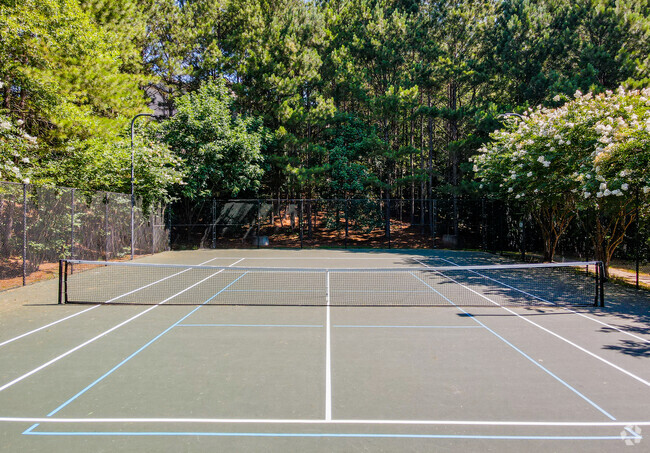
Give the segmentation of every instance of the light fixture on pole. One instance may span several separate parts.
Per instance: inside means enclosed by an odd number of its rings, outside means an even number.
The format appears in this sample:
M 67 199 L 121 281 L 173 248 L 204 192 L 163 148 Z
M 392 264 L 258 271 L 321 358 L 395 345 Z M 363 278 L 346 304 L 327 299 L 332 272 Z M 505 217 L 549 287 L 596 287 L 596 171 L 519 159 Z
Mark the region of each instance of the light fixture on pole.
M 506 112 L 508 113 L 503 113 L 498 115 L 497 118 L 518 117 L 517 118 L 521 120 L 525 120 L 525 118 L 523 115 L 516 113 L 510 112 Z

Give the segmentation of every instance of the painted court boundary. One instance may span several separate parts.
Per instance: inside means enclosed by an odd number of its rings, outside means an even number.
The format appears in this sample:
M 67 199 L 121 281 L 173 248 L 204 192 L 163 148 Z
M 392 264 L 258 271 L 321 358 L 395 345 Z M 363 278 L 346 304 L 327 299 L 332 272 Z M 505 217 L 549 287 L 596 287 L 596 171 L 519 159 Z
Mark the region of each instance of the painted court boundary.
M 0 343 L 0 347 L 1 347 L 20 339 L 70 319 L 97 308 L 101 306 L 101 304 L 99 304 L 83 310 L 45 325 L 4 341 Z M 165 280 L 166 280 L 187 271 L 185 270 L 172 275 L 171 275 L 145 286 L 139 288 L 130 292 L 123 294 L 112 299 L 109 302 L 113 301 L 125 296 L 141 290 Z M 214 258 L 199 264 L 201 265 L 206 264 L 220 257 Z M 241 258 L 237 263 L 243 260 L 245 258 Z
M 151 307 L 122 322 L 92 338 L 86 341 L 30 371 L 1 386 L 0 387 L 0 392 L 10 387 L 60 360 L 116 330 L 125 325 L 181 294 L 189 290 L 202 283 L 214 275 L 211 275 L 203 279 L 162 301 L 158 304 Z M 243 258 L 238 261 L 241 261 L 245 258 Z
M 24 435 L 47 436 L 122 436 L 126 437 L 147 436 L 197 436 L 220 437 L 320 437 L 349 438 L 414 438 L 437 439 L 472 439 L 495 440 L 616 440 L 620 441 L 628 439 L 639 441 L 644 438 L 630 429 L 630 426 L 650 426 L 650 421 L 602 422 L 523 422 L 501 421 L 411 420 L 327 420 L 231 419 L 87 419 L 17 418 L 12 419 L 0 418 L 0 421 L 27 422 L 35 424 L 23 432 Z M 282 424 L 321 425 L 372 425 L 473 426 L 542 427 L 583 428 L 593 427 L 614 428 L 623 428 L 630 436 L 612 435 L 498 435 L 452 434 L 390 433 L 356 433 L 256 432 L 220 432 L 196 431 L 33 431 L 42 423 L 78 423 L 192 423 L 215 424 L 265 424 L 278 425 Z
M 602 362 L 634 379 L 643 384 L 650 387 L 650 382 L 621 367 L 594 353 L 566 338 L 544 327 L 508 308 L 499 304 L 488 297 L 472 289 L 448 276 L 440 274 L 466 289 L 479 296 L 493 303 L 495 306 L 507 311 L 521 319 L 529 323 L 585 353 Z M 431 267 L 424 263 L 417 261 L 425 267 Z
M 629 336 L 646 343 L 650 343 L 650 340 L 644 338 L 611 325 L 570 308 L 562 306 L 562 309 L 607 327 L 608 328 L 619 332 L 625 335 Z M 484 275 L 479 272 L 473 271 L 473 272 L 482 277 L 486 278 L 499 284 L 539 300 L 557 308 L 557 304 L 540 297 L 507 284 L 497 279 Z M 439 257 L 437 259 L 444 261 L 455 266 L 461 266 L 458 264 L 445 258 Z M 428 266 L 424 263 L 422 263 L 416 259 L 421 265 Z
M 546 421 L 458 420 L 394 420 L 372 419 L 243 419 L 217 418 L 81 418 L 17 417 L 0 417 L 0 422 L 29 423 L 56 423 L 60 424 L 71 423 L 87 424 L 110 423 L 122 423 L 131 424 L 142 423 L 179 424 L 183 423 L 208 424 L 310 424 L 375 425 L 427 425 L 470 426 L 549 427 L 624 427 L 629 425 L 644 426 L 650 426 L 650 420 L 628 420 L 599 422 L 587 421 L 561 422 Z
M 611 420 L 615 420 L 617 419 L 575 388 L 545 367 L 537 361 L 479 320 L 462 308 L 457 306 L 456 304 L 427 283 L 412 273 L 415 278 L 421 282 L 450 303 L 463 313 L 469 316 L 474 321 L 491 333 L 534 365 L 543 371 L 548 375 L 564 386 L 569 390 L 582 399 Z M 461 286 L 466 287 L 453 279 L 445 276 Z

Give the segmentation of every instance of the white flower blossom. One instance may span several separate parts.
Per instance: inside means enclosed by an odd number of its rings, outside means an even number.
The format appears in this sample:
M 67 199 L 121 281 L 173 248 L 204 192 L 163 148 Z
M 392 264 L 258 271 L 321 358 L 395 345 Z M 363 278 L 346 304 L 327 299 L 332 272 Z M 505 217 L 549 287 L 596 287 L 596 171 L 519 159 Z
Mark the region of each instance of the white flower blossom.
M 533 175 L 533 173 L 532 172 L 528 172 L 527 175 L 527 177 L 532 177 Z
M 621 188 L 623 191 L 627 191 L 629 189 L 629 185 L 627 183 L 623 183 L 621 186 Z
M 591 195 L 591 193 L 589 192 L 584 192 L 583 196 L 584 196 L 585 199 L 589 198 Z

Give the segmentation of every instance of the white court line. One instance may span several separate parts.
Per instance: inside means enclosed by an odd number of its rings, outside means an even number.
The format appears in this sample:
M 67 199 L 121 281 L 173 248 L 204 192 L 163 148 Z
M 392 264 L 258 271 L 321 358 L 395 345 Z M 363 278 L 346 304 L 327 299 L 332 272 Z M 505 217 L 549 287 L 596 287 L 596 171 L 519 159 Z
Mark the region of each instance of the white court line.
M 326 350 L 326 378 L 325 401 L 325 419 L 329 421 L 332 419 L 332 391 L 331 368 L 331 333 L 330 310 L 330 274 L 328 271 L 326 274 Z
M 220 271 L 199 281 L 168 298 L 128 319 L 79 345 L 56 357 L 34 369 L 0 387 L 0 392 L 8 388 L 34 374 L 52 364 L 58 361 L 80 349 L 97 340 L 154 309 L 183 293 L 202 283 L 222 271 Z
M 504 286 L 515 290 L 539 300 L 550 304 L 555 307 L 557 307 L 578 315 L 587 319 L 605 326 L 611 329 L 639 340 L 643 342 L 650 343 L 650 340 L 644 338 L 628 332 L 604 322 L 586 315 L 568 307 L 560 306 L 538 296 L 534 295 L 515 287 L 509 285 L 503 282 L 480 273 L 476 271 L 471 271 L 483 277 L 496 282 Z M 456 266 L 461 266 L 458 264 L 444 258 L 439 258 L 439 259 Z
M 216 424 L 331 424 L 358 425 L 433 425 L 478 426 L 536 426 L 559 427 L 618 427 L 630 425 L 643 426 L 650 426 L 650 421 L 639 420 L 607 422 L 588 422 L 584 421 L 568 422 L 538 421 L 523 421 L 455 420 L 392 420 L 334 419 L 330 420 L 320 419 L 238 419 L 216 418 L 55 418 L 33 417 L 0 417 L 0 422 L 33 423 L 79 423 L 86 424 L 109 423 L 193 423 Z
M 98 308 L 101 304 L 99 305 L 95 305 L 91 307 L 53 322 L 17 336 L 1 343 L 0 342 L 0 347 L 50 327 L 59 323 L 75 317 L 91 310 Z M 188 271 L 185 270 L 164 278 L 145 286 L 139 288 L 135 290 L 112 299 L 109 302 L 133 293 L 140 290 L 152 285 L 158 283 L 167 279 L 178 275 L 182 273 Z M 218 258 L 213 258 L 199 264 L 201 265 L 206 264 Z
M 650 387 L 650 382 L 632 373 L 592 352 L 552 331 L 536 323 L 508 308 L 501 305 L 484 295 L 474 290 L 446 275 L 440 274 L 462 287 L 472 292 L 494 304 L 494 305 L 511 313 L 523 320 L 531 324 L 552 335 L 578 349 L 608 365 L 629 376 L 643 384 Z M 427 267 L 431 267 L 423 263 L 419 263 Z

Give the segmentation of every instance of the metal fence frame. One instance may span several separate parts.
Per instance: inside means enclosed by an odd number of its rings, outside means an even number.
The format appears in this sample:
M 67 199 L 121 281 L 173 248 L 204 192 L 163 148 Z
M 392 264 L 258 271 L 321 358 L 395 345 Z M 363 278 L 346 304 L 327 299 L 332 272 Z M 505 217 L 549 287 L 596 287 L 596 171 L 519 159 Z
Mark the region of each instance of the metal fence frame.
M 4 182 L 0 182 L 0 207 L 3 235 L 0 239 L 0 265 L 6 268 L 6 274 L 12 276 L 17 269 L 16 261 L 20 260 L 23 287 L 30 281 L 30 276 L 44 264 L 56 265 L 57 259 L 70 259 L 83 257 L 106 260 L 121 259 L 132 253 L 140 255 L 160 252 L 168 249 L 169 239 L 166 229 L 159 226 L 164 216 L 164 207 L 157 207 L 145 213 L 139 199 L 134 210 L 136 221 L 135 226 L 130 226 L 131 206 L 130 195 L 103 191 L 85 191 L 73 188 Z

